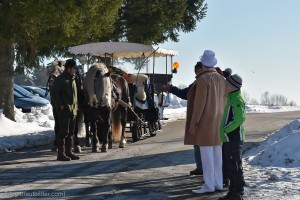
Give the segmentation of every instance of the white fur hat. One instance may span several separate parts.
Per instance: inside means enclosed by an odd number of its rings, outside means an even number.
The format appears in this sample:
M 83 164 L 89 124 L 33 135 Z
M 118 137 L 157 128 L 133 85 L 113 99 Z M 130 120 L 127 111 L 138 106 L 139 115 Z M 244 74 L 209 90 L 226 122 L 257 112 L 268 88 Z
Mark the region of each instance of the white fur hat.
M 217 59 L 215 57 L 215 53 L 213 51 L 209 50 L 205 50 L 202 56 L 200 56 L 200 60 L 203 65 L 207 67 L 214 67 L 217 63 Z

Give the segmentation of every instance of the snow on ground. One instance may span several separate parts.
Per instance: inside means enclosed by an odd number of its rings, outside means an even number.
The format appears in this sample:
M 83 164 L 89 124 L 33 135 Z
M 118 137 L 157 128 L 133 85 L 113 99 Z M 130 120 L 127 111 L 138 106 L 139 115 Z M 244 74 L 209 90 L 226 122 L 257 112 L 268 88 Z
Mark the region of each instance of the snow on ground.
M 298 111 L 300 110 L 300 106 L 269 106 L 251 105 L 246 105 L 246 109 L 245 107 L 247 113 L 264 113 L 281 112 L 294 111 Z
M 20 109 L 15 109 L 15 118 L 17 122 L 12 121 L 6 118 L 3 114 L 0 108 L 0 154 L 3 153 L 21 149 L 25 147 L 33 147 L 51 143 L 53 140 L 53 131 L 54 123 L 51 104 L 50 106 L 39 108 L 33 108 L 31 113 L 22 113 Z
M 244 154 L 244 169 L 245 179 L 249 187 L 245 187 L 245 199 L 268 199 L 273 200 L 277 199 L 279 200 L 283 199 L 296 200 L 300 200 L 300 184 L 299 180 L 300 176 L 300 120 L 297 119 L 286 125 L 266 138 L 255 148 L 253 148 Z
M 300 199 L 300 144 L 300 120 L 296 119 L 266 138 L 256 147 L 251 149 L 244 154 L 244 172 L 247 185 L 245 189 L 245 199 L 275 199 Z M 51 106 L 40 108 L 36 108 L 30 113 L 22 113 L 19 109 L 15 109 L 15 117 L 17 122 L 13 122 L 5 117 L 0 108 L 0 154 L 7 152 L 14 151 L 26 147 L 32 147 L 52 143 L 54 136 L 53 128 L 54 124 L 52 110 Z M 166 123 L 180 119 L 185 119 L 186 113 L 186 101 L 181 101 L 178 99 L 174 98 L 169 107 L 164 109 L 164 117 L 169 119 L 162 122 Z M 274 112 L 299 111 L 300 107 L 259 106 L 247 105 L 246 108 L 247 113 L 261 113 Z

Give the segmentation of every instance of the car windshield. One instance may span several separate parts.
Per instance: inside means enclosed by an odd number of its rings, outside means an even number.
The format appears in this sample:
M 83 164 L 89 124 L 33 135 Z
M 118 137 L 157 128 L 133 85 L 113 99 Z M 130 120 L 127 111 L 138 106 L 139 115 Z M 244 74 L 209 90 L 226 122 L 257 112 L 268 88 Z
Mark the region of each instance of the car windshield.
M 28 96 L 32 96 L 33 94 L 27 90 L 18 85 L 14 84 L 14 90 L 24 95 Z
M 39 94 L 44 95 L 45 95 L 46 91 L 46 90 L 45 90 L 37 87 L 33 89 L 36 90 Z
M 46 91 L 38 87 L 30 86 L 21 86 L 24 88 L 34 94 L 38 94 L 42 96 L 44 96 Z
M 24 95 L 23 95 L 16 91 L 14 91 L 14 97 L 17 98 L 24 98 Z

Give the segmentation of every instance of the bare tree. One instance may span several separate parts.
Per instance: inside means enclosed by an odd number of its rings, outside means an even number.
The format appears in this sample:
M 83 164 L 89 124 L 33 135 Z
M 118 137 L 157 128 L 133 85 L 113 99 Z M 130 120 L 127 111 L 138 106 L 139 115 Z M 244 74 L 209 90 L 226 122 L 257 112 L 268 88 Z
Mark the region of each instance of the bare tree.
M 265 91 L 261 96 L 261 105 L 272 106 L 286 106 L 290 105 L 294 106 L 297 104 L 293 101 L 288 102 L 288 99 L 284 96 L 279 94 L 271 95 L 270 94 L 267 90 L 266 93 Z
M 252 98 L 249 103 L 249 105 L 259 105 L 259 104 L 258 100 L 257 100 L 253 98 Z
M 297 103 L 295 101 L 291 101 L 287 104 L 290 106 L 297 106 Z
M 261 105 L 270 105 L 270 96 L 268 91 L 264 92 L 261 96 Z
M 288 101 L 286 97 L 282 95 L 276 94 L 275 95 L 271 95 L 270 101 L 270 105 L 279 106 L 284 106 L 288 105 L 287 103 Z
M 248 105 L 250 101 L 250 95 L 245 91 L 243 91 L 242 94 L 244 100 L 246 105 Z

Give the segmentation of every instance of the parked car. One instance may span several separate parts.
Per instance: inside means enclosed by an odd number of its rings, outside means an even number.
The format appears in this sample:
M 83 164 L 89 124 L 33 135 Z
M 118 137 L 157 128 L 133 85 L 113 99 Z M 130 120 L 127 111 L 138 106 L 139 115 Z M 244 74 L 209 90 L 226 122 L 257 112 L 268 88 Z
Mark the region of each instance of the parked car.
M 48 100 L 38 96 L 39 95 L 34 95 L 30 92 L 22 87 L 16 84 L 14 84 L 14 103 L 15 107 L 20 108 L 22 108 L 22 112 L 31 112 L 32 107 L 40 107 L 48 105 L 50 102 Z
M 40 97 L 45 98 L 49 101 L 50 101 L 51 97 L 50 98 L 50 93 L 47 93 L 49 94 L 45 97 L 46 92 L 47 90 L 42 87 L 30 86 L 22 85 L 20 85 L 24 88 L 29 91 L 33 94 L 35 95 L 39 95 Z

